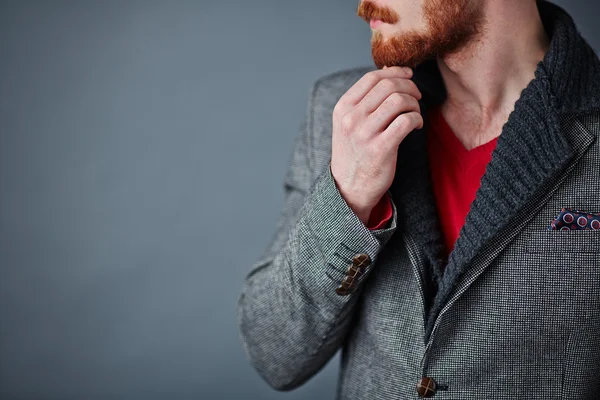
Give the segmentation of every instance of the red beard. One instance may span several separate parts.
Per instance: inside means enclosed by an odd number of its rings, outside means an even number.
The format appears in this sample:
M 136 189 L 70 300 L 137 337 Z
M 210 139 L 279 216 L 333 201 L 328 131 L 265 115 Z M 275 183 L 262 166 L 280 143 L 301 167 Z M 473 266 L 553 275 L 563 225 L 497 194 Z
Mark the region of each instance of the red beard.
M 428 25 L 425 32 L 411 31 L 384 38 L 380 31 L 374 29 L 372 40 L 372 56 L 375 64 L 380 70 L 384 66 L 408 66 L 413 68 L 428 59 L 451 54 L 473 41 L 480 34 L 484 19 L 483 10 L 480 4 L 471 0 L 424 0 L 423 11 L 424 19 Z M 368 22 L 372 19 L 379 19 L 386 23 L 395 24 L 401 19 L 394 10 L 379 6 L 369 0 L 364 0 L 359 5 L 357 14 Z

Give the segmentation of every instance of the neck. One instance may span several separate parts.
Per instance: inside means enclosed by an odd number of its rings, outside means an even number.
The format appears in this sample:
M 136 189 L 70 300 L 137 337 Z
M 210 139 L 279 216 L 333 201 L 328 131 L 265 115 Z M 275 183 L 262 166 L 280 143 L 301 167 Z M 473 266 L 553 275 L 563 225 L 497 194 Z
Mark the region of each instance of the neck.
M 463 144 L 469 149 L 485 143 L 499 135 L 522 91 L 534 77 L 537 64 L 542 61 L 549 46 L 549 40 L 543 26 L 535 1 L 512 0 L 500 2 L 494 1 L 485 2 L 486 21 L 480 35 L 459 51 L 438 59 L 437 63 L 447 91 L 446 101 L 442 105 L 442 113 Z

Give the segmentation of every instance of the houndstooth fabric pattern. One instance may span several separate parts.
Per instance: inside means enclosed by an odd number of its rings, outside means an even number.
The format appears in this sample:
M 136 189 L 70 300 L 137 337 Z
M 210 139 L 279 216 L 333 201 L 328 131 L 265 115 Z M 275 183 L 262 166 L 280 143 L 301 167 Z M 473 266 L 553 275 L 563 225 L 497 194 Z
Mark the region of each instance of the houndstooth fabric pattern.
M 439 387 L 434 399 L 598 399 L 600 394 L 600 232 L 591 230 L 547 231 L 548 226 L 564 207 L 591 213 L 600 213 L 600 92 L 599 69 L 569 73 L 596 76 L 598 81 L 551 80 L 559 71 L 538 71 L 539 94 L 557 93 L 566 95 L 543 97 L 541 114 L 553 121 L 547 128 L 530 131 L 540 144 L 524 150 L 516 130 L 499 141 L 500 150 L 492 159 L 488 182 L 479 195 L 476 211 L 496 216 L 496 233 L 469 249 L 477 213 L 471 214 L 461 240 L 468 258 L 456 256 L 455 272 L 439 278 L 450 285 L 430 293 L 435 276 L 427 273 L 435 259 L 430 243 L 406 228 L 405 202 L 426 203 L 425 197 L 405 198 L 401 192 L 426 193 L 426 182 L 402 174 L 404 166 L 417 165 L 425 157 L 420 132 L 413 132 L 400 154 L 406 157 L 399 170 L 399 179 L 388 192 L 392 199 L 393 215 L 389 228 L 370 232 L 342 199 L 329 168 L 331 152 L 331 114 L 339 98 L 371 68 L 356 68 L 324 76 L 312 86 L 305 118 L 300 127 L 284 181 L 285 204 L 272 241 L 246 276 L 238 302 L 238 319 L 243 346 L 252 365 L 267 383 L 278 390 L 292 390 L 310 379 L 341 349 L 337 400 L 418 398 L 416 388 L 421 376 L 433 377 Z M 495 178 L 510 179 L 513 167 L 503 167 L 503 152 L 514 148 L 513 156 L 524 164 L 524 173 L 540 179 L 531 193 L 516 186 L 511 194 L 518 206 L 506 219 L 497 213 L 508 200 L 492 196 Z M 335 293 L 355 255 L 367 253 L 372 261 L 358 278 L 357 289 L 345 297 Z M 551 151 L 559 152 L 556 165 L 548 165 L 541 159 Z M 520 111 L 535 103 L 518 105 Z M 599 66 L 592 58 L 589 63 L 577 64 Z M 523 185 L 522 180 L 514 179 L 514 186 Z M 428 82 L 420 82 L 420 89 L 425 90 Z M 514 127 L 527 120 L 515 120 Z M 425 221 L 427 229 L 436 224 Z
M 536 207 L 524 209 L 522 215 L 531 218 L 524 225 L 511 227 L 495 242 L 480 254 L 475 264 L 485 266 L 490 258 L 494 261 L 473 275 L 474 280 L 455 301 L 446 305 L 446 312 L 434 334 L 436 341 L 428 355 L 429 366 L 426 373 L 453 387 L 451 398 L 483 398 L 596 399 L 600 391 L 600 269 L 600 236 L 594 231 L 547 231 L 546 226 L 564 205 L 594 212 L 600 208 L 600 147 L 596 139 L 575 163 L 557 179 L 551 187 L 544 187 L 531 201 Z M 580 125 L 576 124 L 565 126 L 568 134 L 575 139 L 581 136 Z M 600 122 L 600 114 L 588 117 Z M 596 138 L 600 132 L 597 126 L 593 130 Z M 456 362 L 450 364 L 445 362 L 449 357 Z

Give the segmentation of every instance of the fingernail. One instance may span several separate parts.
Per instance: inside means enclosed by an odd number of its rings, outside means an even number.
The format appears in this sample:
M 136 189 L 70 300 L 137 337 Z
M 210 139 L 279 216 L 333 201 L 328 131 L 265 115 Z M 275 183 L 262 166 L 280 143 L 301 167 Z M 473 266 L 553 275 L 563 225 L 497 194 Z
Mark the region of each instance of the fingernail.
M 413 72 L 411 68 L 407 67 L 402 67 L 405 72 L 409 73 L 409 74 Z

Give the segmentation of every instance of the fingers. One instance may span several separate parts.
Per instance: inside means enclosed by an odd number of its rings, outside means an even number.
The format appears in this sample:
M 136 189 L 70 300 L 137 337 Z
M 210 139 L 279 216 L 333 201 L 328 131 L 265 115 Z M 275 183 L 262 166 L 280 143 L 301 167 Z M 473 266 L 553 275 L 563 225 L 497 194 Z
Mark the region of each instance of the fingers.
M 420 113 L 420 106 L 416 98 L 410 94 L 395 92 L 389 95 L 376 109 L 376 110 L 369 114 L 365 122 L 365 130 L 377 134 L 384 131 L 401 113 L 415 112 Z
M 406 67 L 404 68 L 395 66 L 379 70 L 372 71 L 366 74 L 362 77 L 342 96 L 338 102 L 338 105 L 345 107 L 352 107 L 359 103 L 372 88 L 381 80 L 387 78 L 398 78 L 409 79 L 412 75 L 412 70 Z
M 370 114 L 379 108 L 382 103 L 393 94 L 396 93 L 409 95 L 417 100 L 420 100 L 422 96 L 419 90 L 414 82 L 410 80 L 401 78 L 384 78 L 377 83 L 373 89 L 368 92 L 356 107 L 358 111 L 366 115 Z
M 413 111 L 413 112 L 404 113 L 399 115 L 394 119 L 383 133 L 378 136 L 378 140 L 384 141 L 388 143 L 394 143 L 397 147 L 409 133 L 416 129 L 421 129 L 424 123 L 421 114 Z

